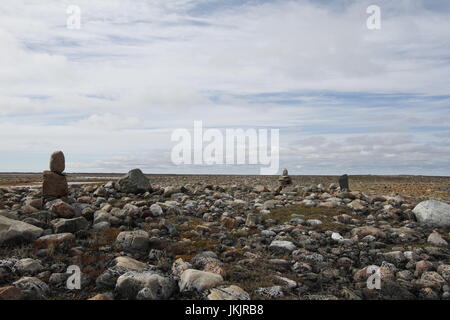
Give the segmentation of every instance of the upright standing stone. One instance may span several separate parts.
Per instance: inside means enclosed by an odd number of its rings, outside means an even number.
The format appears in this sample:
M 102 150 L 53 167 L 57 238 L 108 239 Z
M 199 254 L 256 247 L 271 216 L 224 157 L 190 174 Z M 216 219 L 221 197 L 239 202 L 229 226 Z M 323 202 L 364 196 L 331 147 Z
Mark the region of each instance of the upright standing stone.
M 56 151 L 51 155 L 50 162 L 50 171 L 61 174 L 64 172 L 65 168 L 65 157 L 63 152 L 61 151 Z
M 346 173 L 339 178 L 339 183 L 341 191 L 349 191 L 349 185 L 348 176 Z
M 68 185 L 66 176 L 63 173 L 65 169 L 65 157 L 62 151 L 57 151 L 52 154 L 50 160 L 50 171 L 44 171 L 43 176 L 43 183 L 42 194 L 44 201 L 48 198 L 62 198 L 68 196 Z

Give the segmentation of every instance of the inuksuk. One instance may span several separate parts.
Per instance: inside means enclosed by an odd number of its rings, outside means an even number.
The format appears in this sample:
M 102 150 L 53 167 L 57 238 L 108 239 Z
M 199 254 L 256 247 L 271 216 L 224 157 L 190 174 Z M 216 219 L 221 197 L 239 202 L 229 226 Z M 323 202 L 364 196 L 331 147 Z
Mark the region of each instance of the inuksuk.
M 66 175 L 63 173 L 65 169 L 65 157 L 63 151 L 57 151 L 52 154 L 50 160 L 50 171 L 44 171 L 43 176 L 43 182 L 42 195 L 44 201 L 54 198 L 62 198 L 68 196 L 68 185 Z
M 349 187 L 349 183 L 348 176 L 347 174 L 343 174 L 339 179 L 340 190 L 343 191 L 350 191 Z
M 288 170 L 284 168 L 282 176 L 278 179 L 278 180 L 280 187 L 284 187 L 292 184 L 292 180 L 290 176 L 288 174 Z

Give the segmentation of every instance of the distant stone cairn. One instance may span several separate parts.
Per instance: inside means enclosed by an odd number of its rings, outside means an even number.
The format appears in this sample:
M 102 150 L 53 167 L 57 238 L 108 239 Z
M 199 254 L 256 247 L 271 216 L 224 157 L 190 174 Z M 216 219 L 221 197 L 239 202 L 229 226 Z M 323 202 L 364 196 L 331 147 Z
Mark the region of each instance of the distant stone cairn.
M 292 180 L 288 173 L 288 170 L 284 168 L 282 176 L 278 179 L 279 185 L 282 187 L 284 187 L 292 184 Z
M 53 198 L 62 198 L 68 196 L 68 185 L 66 175 L 63 173 L 65 169 L 65 157 L 63 151 L 56 151 L 51 155 L 50 160 L 50 171 L 44 171 L 43 176 L 43 182 L 42 195 L 44 199 Z
M 346 173 L 339 178 L 339 183 L 341 191 L 350 191 L 349 187 L 349 183 L 348 176 Z

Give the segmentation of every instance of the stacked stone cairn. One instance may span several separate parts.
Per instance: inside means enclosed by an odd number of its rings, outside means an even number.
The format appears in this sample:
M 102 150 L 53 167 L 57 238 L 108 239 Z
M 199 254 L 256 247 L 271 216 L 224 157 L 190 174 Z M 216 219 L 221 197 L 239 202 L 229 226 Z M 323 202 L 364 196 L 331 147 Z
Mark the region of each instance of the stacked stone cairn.
M 288 170 L 284 168 L 282 176 L 278 179 L 278 180 L 280 187 L 283 187 L 288 186 L 292 184 L 292 180 L 290 176 L 288 174 Z
M 43 201 L 51 200 L 57 198 L 65 198 L 68 194 L 68 185 L 66 175 L 63 173 L 65 169 L 65 157 L 63 151 L 56 151 L 51 155 L 50 162 L 50 171 L 44 171 L 43 176 L 43 184 L 42 193 Z

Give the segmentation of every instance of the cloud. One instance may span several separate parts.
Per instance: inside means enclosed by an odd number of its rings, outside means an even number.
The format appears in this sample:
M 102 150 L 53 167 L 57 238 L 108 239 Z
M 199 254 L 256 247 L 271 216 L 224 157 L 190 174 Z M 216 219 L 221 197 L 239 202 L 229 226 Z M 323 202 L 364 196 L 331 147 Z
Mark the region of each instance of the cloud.
M 33 165 L 38 169 L 47 163 L 46 154 L 55 148 L 67 150 L 77 167 L 84 170 L 123 170 L 125 163 L 145 166 L 150 170 L 219 170 L 225 168 L 172 168 L 166 156 L 150 162 L 148 154 L 170 154 L 170 133 L 177 128 L 191 129 L 195 120 L 202 120 L 205 126 L 223 128 L 280 128 L 282 149 L 281 160 L 301 172 L 341 172 L 344 168 L 373 172 L 448 173 L 450 161 L 441 151 L 447 147 L 450 128 L 449 94 L 450 8 L 438 1 L 377 1 L 382 11 L 382 30 L 371 31 L 366 28 L 367 7 L 372 1 L 266 1 L 238 0 L 223 1 L 189 0 L 124 0 L 76 1 L 82 11 L 82 29 L 68 31 L 66 8 L 72 1 L 49 0 L 26 4 L 12 0 L 4 0 L 0 16 L 0 150 L 14 157 L 32 152 L 43 155 Z M 27 163 L 0 161 L 0 170 L 28 170 Z M 238 173 L 254 169 L 237 167 Z M 299 165 L 298 158 L 311 161 Z M 132 153 L 135 160 L 122 157 Z

